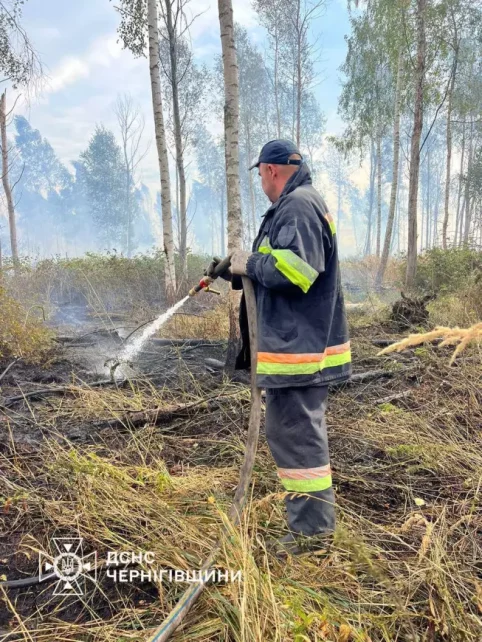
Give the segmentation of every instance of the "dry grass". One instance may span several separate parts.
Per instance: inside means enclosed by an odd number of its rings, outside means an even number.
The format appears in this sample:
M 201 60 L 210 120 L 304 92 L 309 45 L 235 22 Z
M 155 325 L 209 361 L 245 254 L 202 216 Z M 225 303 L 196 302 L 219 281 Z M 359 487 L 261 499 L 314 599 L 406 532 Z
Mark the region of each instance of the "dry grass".
M 228 299 L 223 297 L 213 310 L 206 310 L 200 314 L 179 313 L 174 315 L 172 319 L 162 327 L 160 336 L 173 339 L 194 338 L 212 340 L 229 338 L 229 326 Z
M 437 326 L 452 326 L 457 325 L 461 327 L 465 327 L 475 324 L 482 316 L 482 289 L 479 283 L 476 288 L 469 285 L 455 294 L 440 296 L 435 300 L 429 303 L 427 307 L 430 314 L 430 319 L 433 324 Z
M 192 416 L 175 418 L 159 427 L 147 425 L 139 431 L 105 431 L 88 444 L 76 445 L 52 435 L 61 435 L 67 425 L 94 417 L 117 416 L 126 409 L 144 409 L 203 399 L 207 392 L 191 380 L 189 391 L 156 390 L 146 384 L 119 391 L 85 391 L 34 412 L 49 438 L 41 452 L 22 457 L 14 448 L 2 458 L 1 492 L 9 507 L 3 530 L 20 534 L 15 559 L 19 567 L 34 572 L 36 550 L 51 550 L 51 536 L 79 535 L 104 558 L 107 550 L 154 551 L 158 568 L 197 569 L 219 536 L 223 538 L 219 567 L 243 571 L 243 582 L 208 587 L 175 639 L 179 641 L 300 642 L 304 640 L 338 642 L 376 642 L 428 640 L 479 641 L 482 633 L 482 585 L 480 573 L 482 518 L 480 489 L 482 484 L 480 368 L 467 362 L 463 368 L 448 368 L 444 356 L 433 351 L 426 353 L 410 396 L 401 403 L 376 405 L 378 399 L 411 385 L 402 375 L 388 383 L 343 392 L 331 397 L 329 423 L 339 518 L 334 549 L 328 558 L 293 558 L 282 564 L 268 553 L 266 541 L 284 532 L 283 499 L 266 443 L 262 438 L 255 468 L 253 490 L 240 528 L 232 529 L 225 516 L 236 486 L 247 420 L 247 389 L 226 383 L 217 391 L 224 397 L 215 413 L 198 406 Z M 162 620 L 178 600 L 185 586 L 166 582 L 154 587 L 113 585 L 101 574 L 101 582 L 80 610 L 42 590 L 29 617 L 11 591 L 5 603 L 16 639 L 42 641 L 144 641 L 148 631 Z M 375 348 L 355 342 L 355 355 L 364 354 L 364 368 L 390 359 L 375 356 Z
M 16 358 L 29 363 L 38 363 L 46 360 L 52 347 L 52 333 L 43 326 L 41 322 L 43 310 L 41 306 L 24 307 L 21 303 L 10 296 L 0 284 L 0 360 Z

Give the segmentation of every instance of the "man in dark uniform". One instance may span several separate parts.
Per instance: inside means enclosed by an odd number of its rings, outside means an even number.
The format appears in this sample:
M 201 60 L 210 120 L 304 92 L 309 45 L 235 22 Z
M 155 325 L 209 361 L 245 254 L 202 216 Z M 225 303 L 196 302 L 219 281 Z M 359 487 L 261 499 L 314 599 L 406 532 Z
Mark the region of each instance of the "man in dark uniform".
M 344 302 L 341 285 L 335 224 L 322 198 L 313 186 L 309 170 L 296 146 L 289 140 L 274 140 L 263 146 L 258 161 L 249 169 L 258 168 L 264 191 L 272 203 L 265 214 L 251 252 L 237 251 L 231 256 L 231 274 L 225 275 L 236 289 L 242 288 L 240 275 L 246 275 L 253 281 L 256 294 L 258 330 L 257 380 L 259 387 L 266 388 L 266 437 L 278 469 L 278 475 L 286 491 L 293 492 L 286 499 L 289 533 L 278 542 L 278 554 L 298 554 L 317 546 L 316 542 L 332 535 L 335 527 L 335 510 L 325 417 L 328 383 L 348 379 L 351 374 L 351 356 Z M 249 340 L 245 304 L 241 299 L 240 322 L 243 347 L 237 361 L 237 368 L 250 368 Z

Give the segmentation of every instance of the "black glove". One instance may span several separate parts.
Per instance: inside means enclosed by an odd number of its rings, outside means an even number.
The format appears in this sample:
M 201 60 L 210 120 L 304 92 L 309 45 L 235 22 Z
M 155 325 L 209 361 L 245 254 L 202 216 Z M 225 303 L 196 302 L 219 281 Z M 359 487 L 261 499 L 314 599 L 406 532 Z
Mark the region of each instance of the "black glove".
M 213 257 L 213 259 L 209 265 L 204 272 L 204 276 L 212 276 L 214 271 L 217 266 L 222 260 L 221 258 L 217 257 Z M 232 281 L 232 273 L 230 269 L 228 269 L 218 276 L 228 282 Z

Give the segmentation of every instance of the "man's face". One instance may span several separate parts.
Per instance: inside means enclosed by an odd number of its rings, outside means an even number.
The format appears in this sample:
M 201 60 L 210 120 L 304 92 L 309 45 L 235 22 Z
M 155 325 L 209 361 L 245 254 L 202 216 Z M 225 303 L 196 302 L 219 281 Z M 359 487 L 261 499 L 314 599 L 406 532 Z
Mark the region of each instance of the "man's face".
M 272 203 L 276 200 L 276 193 L 275 178 L 272 165 L 265 163 L 260 163 L 259 168 L 259 175 L 261 178 L 261 182 L 262 188 L 267 197 L 268 197 Z

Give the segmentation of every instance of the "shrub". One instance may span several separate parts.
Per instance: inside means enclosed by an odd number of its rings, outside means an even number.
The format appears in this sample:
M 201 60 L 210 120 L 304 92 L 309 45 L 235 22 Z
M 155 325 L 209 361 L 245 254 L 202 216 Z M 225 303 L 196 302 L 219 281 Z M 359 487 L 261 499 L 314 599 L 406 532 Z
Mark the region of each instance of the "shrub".
M 416 281 L 416 289 L 425 292 L 434 292 L 438 294 L 457 293 L 482 276 L 482 253 L 468 248 L 453 248 L 445 250 L 437 247 L 427 251 L 419 257 L 418 262 Z
M 9 271 L 5 282 L 13 296 L 44 307 L 47 317 L 53 316 L 56 308 L 72 304 L 86 307 L 94 316 L 106 316 L 113 313 L 127 313 L 132 320 L 149 318 L 154 310 L 159 310 L 166 307 L 164 279 L 164 256 L 160 250 L 152 254 L 139 254 L 129 259 L 113 251 L 104 255 L 91 253 L 79 258 L 64 258 L 58 257 L 36 261 L 25 257 L 16 273 Z M 204 267 L 210 262 L 206 256 L 188 255 L 188 267 L 187 276 L 182 280 L 180 296 L 184 296 L 189 288 L 202 278 Z
M 6 292 L 5 288 L 0 286 L 0 359 L 15 358 L 20 358 L 29 363 L 38 363 L 45 359 L 51 349 L 51 333 L 34 317 L 40 310 L 31 308 L 26 309 Z
M 419 256 L 415 286 L 417 293 L 422 294 L 432 293 L 436 295 L 436 299 L 427 305 L 430 315 L 430 320 L 434 325 L 453 326 L 470 326 L 482 318 L 482 252 L 468 248 L 452 248 L 445 250 L 438 248 L 432 248 Z M 405 273 L 406 263 L 401 266 L 401 272 Z

